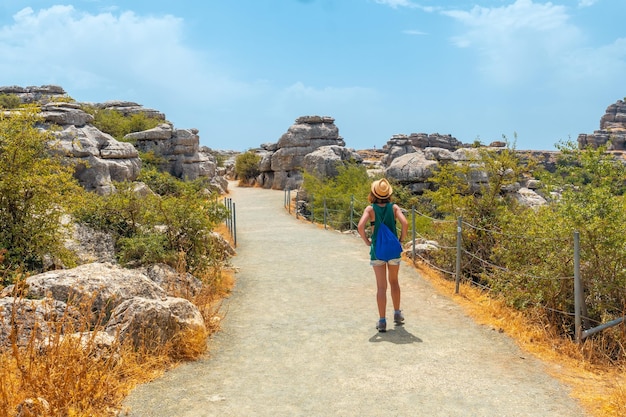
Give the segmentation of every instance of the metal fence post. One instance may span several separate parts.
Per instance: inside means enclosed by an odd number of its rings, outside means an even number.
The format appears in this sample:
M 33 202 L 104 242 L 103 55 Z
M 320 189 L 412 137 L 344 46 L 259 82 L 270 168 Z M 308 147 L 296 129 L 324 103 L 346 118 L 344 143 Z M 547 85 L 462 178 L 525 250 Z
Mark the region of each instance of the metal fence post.
M 236 207 L 234 201 L 232 204 L 232 218 L 233 228 L 232 235 L 234 243 L 235 249 L 237 246 L 237 240 L 236 221 Z
M 327 212 L 326 199 L 324 196 L 323 205 L 323 218 L 324 228 L 327 229 Z
M 415 265 L 416 255 L 416 211 L 414 205 L 411 210 L 412 214 L 412 258 Z
M 295 204 L 295 216 L 297 220 L 299 215 L 298 212 L 299 212 L 298 207 L 299 196 L 299 192 L 300 191 L 296 190 L 296 194 L 295 199 L 296 203 Z
M 351 196 L 350 209 L 350 231 L 354 230 L 353 229 L 353 224 L 354 202 L 354 195 Z
M 582 339 L 581 310 L 581 300 L 582 292 L 580 276 L 580 241 L 579 232 L 575 231 L 574 234 L 574 295 L 575 325 L 575 338 L 577 343 L 581 343 Z
M 462 217 L 459 215 L 457 223 L 457 244 L 456 267 L 456 272 L 455 293 L 458 294 L 459 290 L 461 275 L 461 266 L 462 244 Z
M 314 196 L 312 193 L 311 198 L 311 221 L 313 224 L 315 219 L 314 212 L 314 208 L 315 210 L 314 203 Z

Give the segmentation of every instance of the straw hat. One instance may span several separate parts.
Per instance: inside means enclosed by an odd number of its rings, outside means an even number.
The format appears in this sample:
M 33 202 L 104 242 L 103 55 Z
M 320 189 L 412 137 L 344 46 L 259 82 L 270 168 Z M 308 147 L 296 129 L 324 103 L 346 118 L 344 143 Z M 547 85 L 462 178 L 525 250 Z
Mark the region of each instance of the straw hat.
M 391 196 L 393 191 L 392 187 L 388 181 L 384 178 L 373 182 L 371 186 L 371 191 L 374 196 L 382 200 L 387 199 Z

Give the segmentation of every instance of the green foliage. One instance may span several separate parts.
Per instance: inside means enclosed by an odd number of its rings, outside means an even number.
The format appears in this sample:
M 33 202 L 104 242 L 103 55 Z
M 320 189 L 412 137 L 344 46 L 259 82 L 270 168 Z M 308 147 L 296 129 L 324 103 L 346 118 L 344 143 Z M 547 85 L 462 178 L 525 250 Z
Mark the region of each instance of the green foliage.
M 463 239 L 464 249 L 481 259 L 491 260 L 493 247 L 496 243 L 496 237 L 489 231 L 501 231 L 504 225 L 503 220 L 520 209 L 514 202 L 508 201 L 503 197 L 503 190 L 513 186 L 525 176 L 530 175 L 533 164 L 523 164 L 514 149 L 509 147 L 497 150 L 481 149 L 476 150 L 476 156 L 473 160 L 457 163 L 441 164 L 431 181 L 436 185 L 436 190 L 424 192 L 424 196 L 436 210 L 430 214 L 450 221 L 448 226 L 440 225 L 436 228 L 440 234 L 433 238 L 444 239 L 442 243 L 446 246 L 455 246 L 456 234 L 451 232 L 456 226 L 456 219 L 460 217 L 473 228 L 464 228 Z M 471 258 L 462 263 L 462 274 L 476 281 L 482 281 L 485 273 L 485 265 Z M 437 260 L 445 270 L 455 270 L 456 264 L 455 253 L 441 252 Z
M 152 191 L 161 196 L 170 195 L 174 195 L 174 196 L 182 194 L 185 190 L 190 188 L 189 184 L 173 176 L 168 173 L 159 171 L 156 167 L 143 167 L 137 181 L 141 181 L 147 184 Z
M 522 208 L 513 201 L 508 201 L 498 196 L 496 190 L 506 186 L 524 171 L 518 171 L 510 155 L 481 155 L 480 165 L 489 171 L 489 183 L 481 187 L 481 191 L 468 197 L 454 194 L 463 189 L 465 172 L 460 167 L 454 176 L 447 169 L 440 172 L 437 179 L 440 189 L 430 194 L 438 209 L 445 208 L 447 213 L 462 214 L 465 223 L 463 227 L 463 249 L 471 255 L 463 255 L 462 270 L 463 276 L 479 281 L 505 297 L 510 304 L 521 309 L 541 309 L 551 326 L 566 335 L 573 336 L 573 317 L 555 312 L 572 312 L 574 307 L 573 283 L 574 265 L 573 233 L 580 233 L 581 274 L 585 299 L 587 327 L 622 316 L 626 300 L 626 214 L 623 187 L 626 171 L 623 165 L 601 149 L 578 150 L 571 147 L 564 150 L 557 174 L 543 176 L 547 191 L 560 191 L 560 197 L 549 204 L 535 209 Z M 455 254 L 448 252 L 434 257 L 440 266 L 454 271 Z M 444 245 L 454 246 L 453 221 L 443 235 L 433 237 Z M 606 340 L 607 345 L 623 353 L 622 342 Z M 510 171 L 511 175 L 500 175 Z
M 172 194 L 166 192 L 161 196 L 152 194 L 140 195 L 133 190 L 131 183 L 116 183 L 117 192 L 104 196 L 92 195 L 76 208 L 75 215 L 77 220 L 99 230 L 106 231 L 114 236 L 119 260 L 122 264 L 139 265 L 163 262 L 175 267 L 180 265 L 181 257 L 188 271 L 198 272 L 209 267 L 218 257 L 214 252 L 210 233 L 216 225 L 224 220 L 227 214 L 224 206 L 211 196 L 206 196 L 195 189 L 193 185 L 180 187 Z
M 241 184 L 246 184 L 253 180 L 258 176 L 260 172 L 259 168 L 259 164 L 261 160 L 261 156 L 251 151 L 247 151 L 247 152 L 240 154 L 236 157 L 235 164 L 235 173 L 240 180 Z
M 73 197 L 82 191 L 72 176 L 73 172 L 72 168 L 64 165 L 59 158 L 50 154 L 46 148 L 46 142 L 52 139 L 49 135 L 33 127 L 38 120 L 37 111 L 34 107 L 27 107 L 21 111 L 7 116 L 0 114 L 0 225 L 0 249 L 6 250 L 4 260 L 0 268 L 11 270 L 21 268 L 27 271 L 40 271 L 44 264 L 44 258 L 59 259 L 65 262 L 71 262 L 69 255 L 62 245 L 63 232 L 60 219 L 66 208 L 72 204 Z
M 350 220 L 356 221 L 364 209 L 369 203 L 367 198 L 372 180 L 369 176 L 365 167 L 354 163 L 348 163 L 338 167 L 338 175 L 330 178 L 320 178 L 305 171 L 304 176 L 303 188 L 309 201 L 309 206 L 313 208 L 312 216 L 320 222 L 324 217 L 324 203 L 326 207 L 326 214 L 335 229 L 350 229 Z M 351 213 L 350 207 L 354 208 Z
M 21 106 L 21 102 L 20 98 L 16 95 L 12 94 L 0 94 L 0 109 L 15 109 Z
M 83 110 L 94 116 L 94 120 L 93 125 L 101 131 L 105 133 L 109 134 L 119 141 L 123 141 L 125 135 L 150 129 L 162 124 L 163 120 L 151 117 L 142 112 L 126 116 L 122 113 L 116 110 L 103 110 L 90 106 L 85 106 Z

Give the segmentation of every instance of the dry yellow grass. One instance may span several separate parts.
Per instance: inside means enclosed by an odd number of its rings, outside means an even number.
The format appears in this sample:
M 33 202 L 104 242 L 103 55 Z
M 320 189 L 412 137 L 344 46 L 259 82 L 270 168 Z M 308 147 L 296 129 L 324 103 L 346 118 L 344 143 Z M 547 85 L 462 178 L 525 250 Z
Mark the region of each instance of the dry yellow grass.
M 477 288 L 461 283 L 459 294 L 455 294 L 455 282 L 445 279 L 435 271 L 418 264 L 416 267 L 420 273 L 438 292 L 449 297 L 461 306 L 467 314 L 477 322 L 505 333 L 513 339 L 523 351 L 530 353 L 545 363 L 547 372 L 571 388 L 571 394 L 593 417 L 616 417 L 626 415 L 626 382 L 625 369 L 608 363 L 594 364 L 585 356 L 594 349 L 590 342 L 586 342 L 587 346 L 583 347 L 570 340 L 556 337 L 550 330 L 527 317 L 520 312 L 509 307 L 502 301 L 495 299 Z
M 234 271 L 217 269 L 207 272 L 207 276 L 201 277 L 206 284 L 201 292 L 190 299 L 199 309 L 206 323 L 206 329 L 190 329 L 157 349 L 116 344 L 103 352 L 97 341 L 97 332 L 102 326 L 93 327 L 86 321 L 79 326 L 85 337 L 62 337 L 63 329 L 74 324 L 68 316 L 55 323 L 57 330 L 50 336 L 45 348 L 33 338 L 27 346 L 19 347 L 14 343 L 10 350 L 0 353 L 0 416 L 13 417 L 20 411 L 22 416 L 52 417 L 113 416 L 119 411 L 123 400 L 135 386 L 159 377 L 166 370 L 184 361 L 196 359 L 207 353 L 207 337 L 219 329 L 221 300 L 228 295 L 234 284 Z M 84 305 L 83 317 L 89 317 L 90 306 Z M 19 323 L 15 323 L 14 332 L 21 331 Z

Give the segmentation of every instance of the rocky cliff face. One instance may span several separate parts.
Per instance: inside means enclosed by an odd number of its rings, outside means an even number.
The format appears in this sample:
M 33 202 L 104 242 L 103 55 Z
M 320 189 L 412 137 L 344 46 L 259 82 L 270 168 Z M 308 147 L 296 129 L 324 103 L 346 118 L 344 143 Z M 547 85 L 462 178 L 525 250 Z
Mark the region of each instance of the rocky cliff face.
M 626 101 L 619 100 L 615 103 L 609 105 L 600 120 L 600 129 L 591 134 L 579 134 L 578 139 L 579 148 L 583 149 L 589 147 L 595 147 L 607 145 L 607 149 L 613 151 L 621 151 L 626 150 Z
M 167 160 L 164 169 L 176 177 L 183 179 L 209 178 L 216 188 L 225 191 L 228 183 L 216 175 L 216 160 L 208 148 L 199 146 L 198 129 L 175 129 L 172 124 L 168 123 L 164 114 L 156 110 L 144 107 L 137 103 L 125 101 L 108 101 L 104 103 L 68 103 L 68 96 L 60 86 L 24 87 L 0 87 L 0 94 L 14 94 L 24 103 L 40 103 L 43 120 L 42 128 L 50 131 L 56 140 L 48 144 L 52 150 L 72 159 L 76 167 L 75 176 L 84 188 L 102 194 L 111 192 L 113 181 L 133 181 L 138 177 L 141 167 L 138 151 L 151 151 Z M 163 124 L 156 128 L 128 135 L 125 139 L 137 143 L 136 147 L 127 142 L 121 142 L 92 126 L 93 117 L 81 109 L 84 105 L 90 105 L 102 110 L 115 110 L 126 116 L 138 113 L 142 113 L 150 117 L 163 120 Z
M 275 144 L 262 144 L 260 171 L 257 181 L 263 188 L 282 189 L 288 188 L 296 190 L 303 180 L 302 171 L 306 156 L 319 148 L 329 146 L 336 146 L 340 148 L 345 148 L 345 142 L 339 135 L 339 131 L 332 117 L 312 116 L 304 116 L 298 118 L 288 129 Z M 349 159 L 353 156 L 356 160 L 360 158 L 355 152 L 335 149 L 328 152 L 334 157 Z M 309 165 L 319 167 L 324 165 L 318 162 L 308 161 Z

